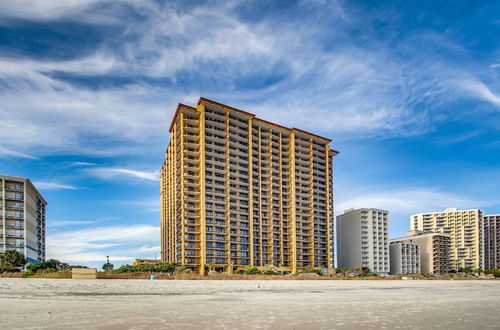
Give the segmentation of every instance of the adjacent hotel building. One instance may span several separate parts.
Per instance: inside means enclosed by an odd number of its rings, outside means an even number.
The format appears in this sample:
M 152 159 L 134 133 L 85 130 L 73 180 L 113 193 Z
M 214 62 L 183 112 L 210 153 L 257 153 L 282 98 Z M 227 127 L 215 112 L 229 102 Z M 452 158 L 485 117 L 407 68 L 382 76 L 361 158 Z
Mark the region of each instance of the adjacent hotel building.
M 389 240 L 390 269 L 390 274 L 398 275 L 399 274 L 416 274 L 421 272 L 421 260 L 420 249 L 419 245 L 409 243 L 395 239 L 396 240 Z
M 500 213 L 495 215 L 484 215 L 483 220 L 482 228 L 483 246 L 483 253 L 484 269 L 490 269 L 495 268 L 500 269 Z
M 483 213 L 480 209 L 464 210 L 458 210 L 455 208 L 448 208 L 441 212 L 422 213 L 411 216 L 410 220 L 411 230 L 416 230 L 426 232 L 431 232 L 442 233 L 450 235 L 450 268 L 454 270 L 467 267 L 478 268 L 483 268 L 482 253 L 482 236 L 481 225 L 483 218 Z
M 3 253 L 7 250 L 16 250 L 25 255 L 27 262 L 45 261 L 45 210 L 47 203 L 28 178 L 0 175 L 0 215 L 1 219 L 0 236 L 0 253 Z
M 368 267 L 374 272 L 380 274 L 389 274 L 389 268 L 388 227 L 388 211 L 364 208 L 362 209 L 349 209 L 344 211 L 344 214 L 337 216 L 337 245 L 338 267 L 342 268 L 346 267 L 353 270 L 357 267 Z
M 450 257 L 451 235 L 440 233 L 428 233 L 420 231 L 409 231 L 407 236 L 389 240 L 392 242 L 399 242 L 407 244 L 414 244 L 419 246 L 420 254 L 420 269 L 422 273 L 431 274 L 445 274 L 449 272 L 450 268 Z M 392 264 L 392 255 L 391 257 L 391 266 Z
M 288 128 L 261 119 L 250 113 L 206 99 L 201 97 L 196 107 L 179 104 L 170 127 L 170 140 L 161 169 L 161 259 L 165 262 L 178 262 L 202 273 L 208 268 L 229 272 L 242 271 L 249 265 L 262 266 L 271 264 L 283 271 L 294 272 L 309 266 L 334 267 L 333 178 L 333 157 L 338 153 L 329 147 L 331 140 L 296 128 Z

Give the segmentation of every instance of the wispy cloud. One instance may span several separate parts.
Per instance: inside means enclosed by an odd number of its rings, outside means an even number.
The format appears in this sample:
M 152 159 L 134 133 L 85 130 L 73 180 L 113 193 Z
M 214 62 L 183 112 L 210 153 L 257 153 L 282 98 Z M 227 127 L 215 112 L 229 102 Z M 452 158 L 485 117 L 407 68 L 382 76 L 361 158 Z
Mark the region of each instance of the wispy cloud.
M 7 157 L 16 157 L 21 158 L 34 159 L 34 160 L 38 159 L 37 157 L 24 153 L 18 151 L 12 150 L 8 148 L 1 146 L 0 147 L 0 155 Z
M 423 44 L 438 47 L 440 51 L 465 51 L 445 35 L 426 31 L 396 40 L 399 47 L 367 30 L 363 30 L 372 47 L 344 42 L 348 30 L 374 23 L 376 15 L 359 17 L 340 2 L 330 5 L 319 6 L 313 2 L 300 2 L 303 10 L 314 11 L 314 15 L 280 19 L 266 15 L 258 20 L 246 20 L 239 11 L 245 5 L 242 1 L 199 3 L 185 10 L 176 2 L 161 5 L 152 1 L 110 3 L 106 1 L 72 1 L 61 3 L 44 1 L 25 10 L 25 2 L 2 4 L 4 16 L 38 20 L 54 20 L 81 15 L 100 14 L 106 6 L 114 6 L 111 12 L 120 32 L 108 37 L 119 39 L 119 46 L 101 44 L 81 57 L 68 60 L 52 59 L 0 58 L 0 99 L 0 116 L 7 119 L 1 124 L 0 138 L 8 149 L 32 150 L 38 154 L 71 153 L 98 155 L 115 155 L 164 147 L 168 135 L 166 131 L 176 103 L 203 94 L 248 110 L 270 120 L 315 131 L 374 136 L 417 135 L 427 132 L 450 115 L 442 109 L 449 103 L 463 98 L 465 94 L 499 105 L 499 98 L 492 88 L 484 83 L 454 84 L 455 78 L 469 76 L 479 81 L 476 71 L 462 67 L 436 52 L 416 46 Z M 96 80 L 98 88 L 90 88 L 84 84 L 76 84 L 67 76 Z M 99 84 L 102 75 L 116 77 L 116 84 Z M 94 138 L 109 141 L 106 145 L 94 145 Z M 140 13 L 140 20 L 129 13 Z M 322 20 L 329 21 L 328 25 L 318 24 Z M 187 79 L 186 85 L 178 82 Z
M 73 162 L 72 165 L 75 166 L 93 166 L 97 165 L 96 163 L 86 162 Z
M 366 190 L 374 191 L 371 193 L 357 193 L 352 192 L 350 197 L 340 197 L 338 202 L 335 207 L 337 214 L 343 213 L 344 210 L 351 208 L 378 208 L 401 214 L 407 214 L 408 216 L 413 213 L 429 212 L 441 210 L 450 207 L 455 207 L 465 209 L 479 208 L 495 204 L 497 202 L 490 199 L 474 198 L 458 195 L 454 193 L 446 192 L 437 189 L 433 189 L 417 187 L 408 189 L 394 190 L 383 190 L 374 187 Z
M 108 216 L 106 217 L 100 217 L 96 219 L 92 220 L 53 220 L 49 219 L 47 224 L 51 227 L 49 228 L 58 227 L 62 227 L 78 225 L 84 225 L 97 223 L 101 224 L 105 222 L 121 219 L 119 217 L 113 216 Z
M 91 224 L 96 222 L 97 221 L 93 221 L 71 220 L 60 220 L 62 221 L 56 220 L 52 220 L 48 222 L 51 227 L 61 227 L 86 224 Z
M 106 255 L 109 255 L 112 261 L 130 261 L 139 254 L 154 252 L 150 247 L 159 241 L 159 227 L 144 225 L 134 225 L 132 226 L 119 226 L 95 227 L 87 229 L 66 231 L 62 231 L 47 234 L 47 250 L 50 258 L 54 258 L 66 262 L 74 263 L 77 262 L 98 262 L 104 260 Z M 138 252 L 134 252 L 136 247 Z
M 96 168 L 92 168 L 88 170 L 88 173 L 97 177 L 107 179 L 113 178 L 132 179 L 136 179 L 150 181 L 159 181 L 159 170 L 153 171 L 145 171 L 135 170 L 123 168 L 102 168 L 98 167 Z
M 35 181 L 33 183 L 37 189 L 44 190 L 81 190 L 82 188 L 70 185 L 53 182 Z
M 483 82 L 476 79 L 468 79 L 464 80 L 458 82 L 458 85 L 462 87 L 462 90 L 467 91 L 472 95 L 483 100 L 491 103 L 500 108 L 500 95 L 495 93 L 486 85 Z

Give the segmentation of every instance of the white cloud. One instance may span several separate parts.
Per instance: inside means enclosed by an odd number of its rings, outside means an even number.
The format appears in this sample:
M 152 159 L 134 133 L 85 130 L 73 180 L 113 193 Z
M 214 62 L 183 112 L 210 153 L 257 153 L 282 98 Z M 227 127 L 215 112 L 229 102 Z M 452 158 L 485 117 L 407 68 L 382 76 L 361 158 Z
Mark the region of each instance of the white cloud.
M 0 155 L 8 157 L 14 157 L 32 159 L 38 159 L 38 158 L 28 154 L 13 150 L 0 146 Z
M 59 19 L 69 19 L 101 24 L 112 21 L 110 17 L 103 15 L 98 12 L 92 12 L 86 13 L 85 10 L 98 2 L 105 2 L 101 0 L 66 0 L 62 1 L 44 0 L 38 0 L 34 1 L 28 0 L 11 0 L 0 2 L 0 17 L 8 17 L 39 21 L 49 21 Z
M 68 190 L 81 190 L 81 188 L 69 185 L 59 183 L 51 182 L 37 181 L 32 183 L 34 184 L 34 185 L 37 189 L 42 190 L 61 190 L 59 189 Z
M 139 23 L 117 9 L 115 18 L 122 26 L 119 47 L 102 45 L 92 54 L 70 60 L 34 60 L 19 58 L 0 58 L 0 99 L 0 117 L 8 118 L 0 124 L 0 138 L 7 149 L 39 154 L 70 153 L 110 156 L 157 150 L 167 145 L 168 125 L 177 102 L 196 99 L 201 91 L 221 102 L 241 107 L 266 119 L 320 133 L 330 132 L 368 136 L 418 135 L 432 129 L 435 124 L 449 115 L 443 110 L 448 102 L 462 98 L 464 90 L 478 98 L 499 104 L 499 96 L 485 84 L 459 85 L 453 82 L 456 77 L 475 76 L 477 72 L 468 72 L 431 52 L 415 51 L 415 45 L 425 41 L 455 50 L 458 46 L 439 34 L 421 33 L 419 39 L 402 39 L 397 48 L 385 40 L 373 38 L 371 48 L 343 43 L 348 29 L 358 24 L 369 25 L 337 2 L 317 13 L 327 16 L 332 23 L 328 28 L 328 41 L 317 35 L 325 32 L 326 27 L 303 16 L 301 23 L 265 17 L 260 20 L 245 20 L 238 17 L 234 9 L 244 2 L 239 1 L 199 4 L 188 10 L 180 10 L 174 2 L 162 5 L 149 1 L 125 1 L 113 5 L 131 8 L 142 17 Z M 56 19 L 100 12 L 96 5 L 111 4 L 105 1 L 72 1 L 65 3 L 43 1 L 23 12 L 24 2 L 2 4 L 5 16 L 26 15 L 27 19 Z M 114 87 L 89 88 L 56 78 L 60 72 L 71 75 L 89 77 L 105 75 L 131 78 L 135 83 Z M 179 78 L 195 76 L 200 85 L 186 86 L 178 84 Z M 158 78 L 169 80 L 168 87 L 143 82 Z M 275 76 L 280 78 L 273 84 L 258 83 Z M 257 81 L 255 88 L 246 86 L 242 81 Z M 92 143 L 95 139 L 108 141 L 105 145 Z M 401 50 L 414 54 L 409 58 L 400 54 Z
M 458 82 L 459 86 L 461 86 L 464 91 L 469 91 L 472 95 L 485 101 L 487 101 L 499 107 L 500 107 L 500 95 L 495 93 L 486 85 L 481 81 L 472 78 L 464 80 Z
M 72 165 L 75 166 L 93 166 L 97 165 L 96 163 L 86 162 L 73 162 Z
M 134 179 L 138 179 L 150 181 L 159 181 L 159 170 L 153 171 L 144 171 L 134 170 L 123 168 L 97 168 L 90 168 L 87 172 L 94 176 L 106 179 L 115 178 Z
M 47 236 L 47 249 L 48 257 L 52 258 L 65 262 L 73 263 L 80 262 L 98 262 L 105 259 L 105 255 L 109 255 L 112 261 L 130 261 L 139 254 L 152 252 L 151 245 L 159 242 L 159 227 L 146 225 L 135 225 L 131 226 L 119 226 L 97 227 L 82 230 L 62 231 L 51 233 L 49 232 Z
M 95 221 L 91 221 L 73 220 L 75 221 L 69 220 L 60 220 L 62 221 L 56 220 L 51 220 L 47 222 L 50 227 L 60 227 L 76 225 L 87 224 L 95 223 Z
M 351 208 L 377 208 L 386 210 L 400 214 L 407 214 L 408 217 L 414 213 L 430 212 L 442 210 L 449 207 L 455 207 L 465 209 L 479 208 L 494 204 L 494 201 L 480 198 L 475 199 L 433 189 L 416 187 L 416 188 L 397 190 L 382 190 L 376 187 L 365 187 L 365 190 L 373 191 L 370 193 L 355 193 L 351 192 L 349 196 L 339 196 L 337 204 L 335 206 L 336 214 L 341 214 L 345 210 Z

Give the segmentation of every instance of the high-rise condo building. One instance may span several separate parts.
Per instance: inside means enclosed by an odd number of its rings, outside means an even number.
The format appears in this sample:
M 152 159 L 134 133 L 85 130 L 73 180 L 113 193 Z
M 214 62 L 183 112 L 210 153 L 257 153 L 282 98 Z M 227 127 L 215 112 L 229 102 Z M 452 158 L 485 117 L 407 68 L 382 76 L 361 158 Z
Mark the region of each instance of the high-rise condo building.
M 170 138 L 161 172 L 161 259 L 165 262 L 177 262 L 202 273 L 208 268 L 226 272 L 242 271 L 249 265 L 260 267 L 271 264 L 285 272 L 294 272 L 309 266 L 319 266 L 331 269 L 334 265 L 333 222 L 333 156 L 338 153 L 329 147 L 331 140 L 296 128 L 288 128 L 261 119 L 252 114 L 201 97 L 196 107 L 179 104 L 170 127 Z
M 1 225 L 0 240 L 1 248 L 0 253 L 4 253 L 7 250 L 16 250 L 24 255 L 28 262 L 45 261 L 45 210 L 47 203 L 31 182 L 29 179 L 15 176 L 0 175 L 0 216 L 2 220 Z
M 450 266 L 452 270 L 456 270 L 467 267 L 478 268 L 482 268 L 483 263 L 481 259 L 482 255 L 481 252 L 482 248 L 481 239 L 481 224 L 483 216 L 483 212 L 479 209 L 463 210 L 458 210 L 455 208 L 448 208 L 441 212 L 422 213 L 410 216 L 411 230 L 417 230 L 425 232 L 431 232 L 444 233 L 450 235 L 451 239 L 450 255 L 451 261 Z
M 397 238 L 390 240 L 411 244 L 415 244 L 419 246 L 420 254 L 420 268 L 422 273 L 427 274 L 445 274 L 449 272 L 450 268 L 450 254 L 451 238 L 449 234 L 439 233 L 427 233 L 420 231 L 409 231 L 406 237 Z
M 351 209 L 345 210 L 343 214 L 337 216 L 337 222 L 336 226 L 337 234 L 337 247 L 338 267 L 342 268 L 346 267 L 353 270 L 357 267 L 368 267 L 374 272 L 380 274 L 387 274 L 389 270 L 388 231 L 388 211 L 373 209 L 362 208 L 357 210 Z
M 420 253 L 420 249 L 419 245 L 415 244 L 408 243 L 397 240 L 389 240 L 390 269 L 390 274 L 398 275 L 399 274 L 417 274 L 421 272 L 420 262 L 421 258 Z
M 500 269 L 500 213 L 495 215 L 484 215 L 482 227 L 483 236 L 483 251 L 484 269 L 490 269 L 495 268 Z

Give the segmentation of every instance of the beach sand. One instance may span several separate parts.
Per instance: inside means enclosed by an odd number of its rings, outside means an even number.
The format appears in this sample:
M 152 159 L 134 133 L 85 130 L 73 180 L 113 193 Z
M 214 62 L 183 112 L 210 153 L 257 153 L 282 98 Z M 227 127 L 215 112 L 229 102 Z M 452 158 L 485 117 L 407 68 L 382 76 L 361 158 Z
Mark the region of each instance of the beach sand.
M 16 279 L 0 278 L 0 329 L 203 329 L 207 328 L 228 329 L 392 329 L 500 329 L 500 281 L 269 281 L 239 281 L 95 280 Z

